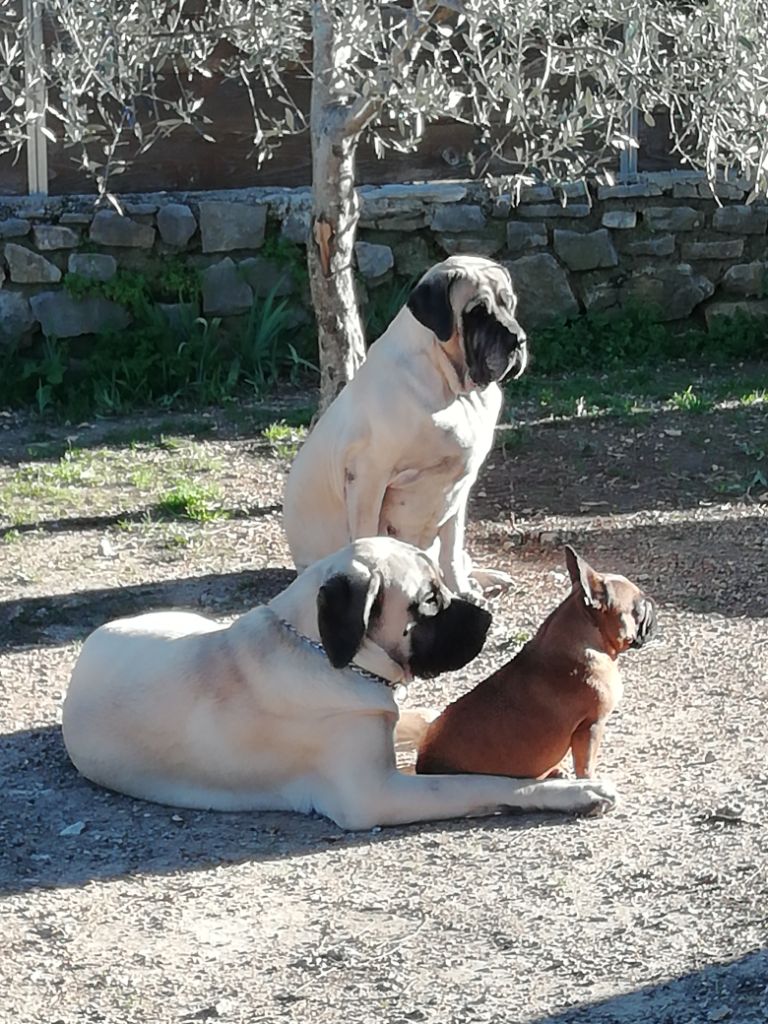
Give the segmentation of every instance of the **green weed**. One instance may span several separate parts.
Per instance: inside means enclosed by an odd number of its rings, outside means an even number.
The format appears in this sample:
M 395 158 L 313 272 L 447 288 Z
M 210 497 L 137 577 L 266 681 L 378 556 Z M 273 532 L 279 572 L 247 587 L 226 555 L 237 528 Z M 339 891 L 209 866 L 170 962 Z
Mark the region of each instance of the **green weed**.
M 278 457 L 285 460 L 292 460 L 297 453 L 301 442 L 306 434 L 306 430 L 293 428 L 283 421 L 279 421 L 271 424 L 262 431 L 262 435 L 269 444 L 274 454 Z
M 182 482 L 163 494 L 158 501 L 158 507 L 165 514 L 169 516 L 189 519 L 201 523 L 206 523 L 217 519 L 226 518 L 227 512 L 221 505 L 221 497 L 217 488 L 205 487 L 192 483 Z
M 679 410 L 689 412 L 702 412 L 711 409 L 713 403 L 695 392 L 691 384 L 683 391 L 676 391 L 671 397 L 670 401 L 672 406 Z

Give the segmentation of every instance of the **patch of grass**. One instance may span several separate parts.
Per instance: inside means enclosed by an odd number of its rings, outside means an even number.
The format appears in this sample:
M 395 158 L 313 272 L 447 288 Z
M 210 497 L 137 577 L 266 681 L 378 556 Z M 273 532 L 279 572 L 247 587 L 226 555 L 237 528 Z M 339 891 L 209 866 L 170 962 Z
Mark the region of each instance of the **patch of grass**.
M 122 305 L 132 313 L 133 323 L 125 330 L 103 333 L 85 340 L 47 338 L 31 354 L 14 345 L 0 351 L 0 406 L 31 408 L 40 415 L 54 414 L 72 419 L 118 414 L 153 405 L 167 408 L 227 403 L 248 392 L 260 398 L 279 383 L 316 380 L 318 370 L 310 358 L 315 333 L 297 322 L 295 311 L 286 300 L 277 300 L 274 293 L 254 303 L 248 317 L 227 321 L 195 315 L 199 285 L 176 269 L 159 275 L 157 283 L 136 272 L 121 271 L 109 282 L 96 282 L 68 274 L 65 285 L 77 297 L 98 293 Z M 190 303 L 171 325 L 156 303 L 171 298 Z
M 295 456 L 306 433 L 305 429 L 298 429 L 289 425 L 283 421 L 270 424 L 262 431 L 262 435 L 269 444 L 274 454 L 278 457 L 285 460 L 292 460 Z
M 721 403 L 751 406 L 766 400 L 766 388 L 762 385 L 768 382 L 768 365 L 743 366 L 727 374 L 715 367 L 691 366 L 688 362 L 677 361 L 656 366 L 623 367 L 600 373 L 581 372 L 555 376 L 525 375 L 507 386 L 507 417 L 516 421 L 523 416 L 540 415 L 565 418 L 604 415 L 633 417 L 661 409 L 703 413 Z
M 6 531 L 2 536 L 2 542 L 7 545 L 11 545 L 18 542 L 22 539 L 22 533 L 18 530 L 13 528 Z
M 217 519 L 226 518 L 228 514 L 221 504 L 221 496 L 218 488 L 201 486 L 192 482 L 183 482 L 177 484 L 161 496 L 158 502 L 159 509 L 167 516 L 189 519 L 201 523 L 206 523 Z
M 691 384 L 683 391 L 675 391 L 671 397 L 670 403 L 674 408 L 688 412 L 701 412 L 706 411 L 712 408 L 713 402 L 703 397 L 695 392 Z

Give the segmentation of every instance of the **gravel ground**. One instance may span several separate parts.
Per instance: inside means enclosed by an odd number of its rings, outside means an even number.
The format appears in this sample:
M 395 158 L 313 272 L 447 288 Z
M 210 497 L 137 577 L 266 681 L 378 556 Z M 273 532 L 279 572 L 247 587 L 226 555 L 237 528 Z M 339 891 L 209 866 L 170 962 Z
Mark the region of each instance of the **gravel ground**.
M 608 728 L 600 770 L 616 782 L 623 798 L 619 810 L 598 820 L 532 815 L 345 834 L 323 819 L 287 815 L 178 812 L 96 789 L 77 775 L 64 754 L 57 723 L 69 673 L 84 636 L 105 619 L 157 606 L 187 606 L 228 618 L 275 594 L 293 577 L 279 519 L 284 460 L 259 438 L 210 415 L 206 435 L 167 440 L 168 422 L 140 421 L 147 443 L 116 441 L 115 424 L 54 429 L 33 449 L 34 426 L 6 415 L 0 441 L 0 767 L 3 801 L 0 813 L 0 1020 L 20 1024 L 308 1021 L 315 1022 L 615 1022 L 619 1024 L 765 1024 L 768 1015 L 768 506 L 760 479 L 768 446 L 766 403 L 694 415 L 665 412 L 647 417 L 535 423 L 501 437 L 474 496 L 468 544 L 479 562 L 510 569 L 516 585 L 498 602 L 491 636 L 481 657 L 465 671 L 411 687 L 410 702 L 442 705 L 508 658 L 566 592 L 560 544 L 569 539 L 600 569 L 625 572 L 660 601 L 658 640 L 624 658 L 625 697 Z M 202 522 L 171 520 L 158 513 L 158 494 L 180 474 L 211 485 L 231 515 Z M 66 437 L 93 455 L 75 466 L 59 459 Z M 137 420 L 118 424 L 125 439 L 137 433 Z

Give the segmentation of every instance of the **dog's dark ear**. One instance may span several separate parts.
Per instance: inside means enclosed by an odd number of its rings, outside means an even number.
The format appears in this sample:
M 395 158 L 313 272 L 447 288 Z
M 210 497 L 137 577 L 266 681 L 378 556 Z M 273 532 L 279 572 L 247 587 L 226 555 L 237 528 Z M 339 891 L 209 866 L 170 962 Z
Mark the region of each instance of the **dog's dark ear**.
M 418 283 L 411 293 L 407 301 L 407 306 L 415 318 L 425 327 L 432 331 L 440 341 L 447 342 L 454 333 L 455 322 L 450 300 L 450 290 L 456 276 L 451 273 L 436 272 L 428 275 Z
M 582 591 L 585 604 L 591 607 L 598 608 L 604 605 L 606 600 L 605 586 L 602 577 L 569 545 L 565 545 L 566 564 L 572 584 L 578 585 Z
M 339 574 L 331 577 L 320 587 L 317 597 L 317 614 L 320 637 L 331 664 L 336 668 L 342 668 L 350 663 L 361 646 L 382 581 L 380 574 L 375 571 L 369 579 Z

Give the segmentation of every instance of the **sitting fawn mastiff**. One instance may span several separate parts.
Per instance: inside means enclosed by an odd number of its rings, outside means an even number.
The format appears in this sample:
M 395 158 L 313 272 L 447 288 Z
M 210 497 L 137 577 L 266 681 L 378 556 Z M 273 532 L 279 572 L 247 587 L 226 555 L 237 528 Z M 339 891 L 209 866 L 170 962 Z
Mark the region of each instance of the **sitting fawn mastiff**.
M 507 574 L 472 569 L 463 545 L 468 494 L 490 449 L 503 398 L 499 383 L 506 375 L 520 376 L 527 363 L 526 337 L 515 317 L 516 299 L 507 269 L 490 260 L 475 256 L 453 256 L 429 270 L 414 288 L 406 304 L 370 350 L 365 362 L 316 424 L 291 467 L 284 494 L 284 523 L 293 559 L 299 571 L 357 538 L 379 535 L 395 537 L 429 551 L 438 561 L 450 589 L 467 592 L 472 574 L 476 588 L 509 583 Z
M 550 614 L 536 634 L 510 662 L 451 705 L 428 726 L 419 747 L 417 773 L 449 772 L 480 773 L 541 779 L 560 774 L 558 767 L 570 748 L 577 778 L 594 778 L 605 723 L 621 697 L 622 685 L 616 659 L 624 651 L 642 646 L 655 627 L 655 604 L 624 576 L 598 573 L 570 547 L 566 547 L 566 561 L 572 584 L 570 595 Z
M 414 547 L 389 538 L 362 539 L 310 567 L 281 594 L 226 626 L 192 613 L 165 611 L 115 621 L 99 628 L 87 639 L 74 669 L 63 711 L 63 739 L 73 763 L 88 779 L 131 796 L 173 805 L 203 809 L 315 811 L 350 829 L 490 813 L 502 808 L 601 810 L 613 802 L 613 791 L 604 784 L 583 781 L 531 782 L 476 776 L 419 777 L 396 770 L 393 731 L 399 715 L 392 684 L 461 667 L 479 653 L 489 626 L 490 613 L 450 593 L 432 560 Z

